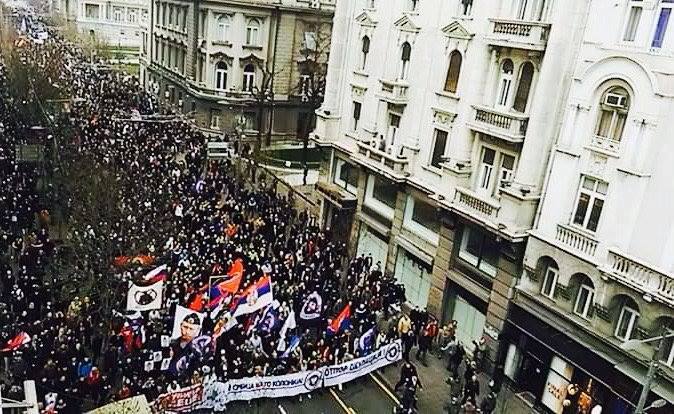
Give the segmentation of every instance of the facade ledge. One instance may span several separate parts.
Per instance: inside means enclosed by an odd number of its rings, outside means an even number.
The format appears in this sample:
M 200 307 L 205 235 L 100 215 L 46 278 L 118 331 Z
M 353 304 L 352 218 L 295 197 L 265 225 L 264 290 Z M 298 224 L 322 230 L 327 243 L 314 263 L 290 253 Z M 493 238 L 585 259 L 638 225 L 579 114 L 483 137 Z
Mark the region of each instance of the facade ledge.
M 529 117 L 523 114 L 506 112 L 500 110 L 492 107 L 481 105 L 473 105 L 473 114 L 467 126 L 475 131 L 487 134 L 504 140 L 508 142 L 517 144 L 523 142 L 525 138 L 527 130 Z
M 353 73 L 355 75 L 366 78 L 369 77 L 369 74 L 366 72 L 362 70 L 354 70 Z
M 421 168 L 426 171 L 436 176 L 441 177 L 442 175 L 442 170 L 443 169 L 428 165 L 423 164 L 425 165 L 421 165 Z
M 247 45 L 245 44 L 241 47 L 245 50 L 256 50 L 260 51 L 263 50 L 263 46 L 255 45 Z
M 232 47 L 233 45 L 231 42 L 227 41 L 217 40 L 213 40 L 211 43 L 218 46 Z
M 316 190 L 327 200 L 341 209 L 350 210 L 355 209 L 357 204 L 357 200 L 356 196 L 350 193 L 343 188 L 335 184 L 324 181 L 318 181 L 315 185 Z
M 459 95 L 457 93 L 453 93 L 445 91 L 436 91 L 435 94 L 439 97 L 447 98 L 452 100 L 459 101 L 460 99 Z
M 618 167 L 617 170 L 618 171 L 625 174 L 634 176 L 640 178 L 649 178 L 651 177 L 651 173 L 636 170 L 630 167 Z
M 403 157 L 399 157 L 380 150 L 368 143 L 359 140 L 356 142 L 357 148 L 357 153 L 352 155 L 352 159 L 362 165 L 378 172 L 388 177 L 397 182 L 404 181 L 410 174 L 408 170 L 409 159 Z
M 555 146 L 554 151 L 576 158 L 579 158 L 581 154 L 577 152 L 570 148 L 563 146 Z
M 546 48 L 551 25 L 548 23 L 539 22 L 496 18 L 490 18 L 490 27 L 488 32 L 487 41 L 492 45 L 501 47 L 514 48 L 543 52 Z

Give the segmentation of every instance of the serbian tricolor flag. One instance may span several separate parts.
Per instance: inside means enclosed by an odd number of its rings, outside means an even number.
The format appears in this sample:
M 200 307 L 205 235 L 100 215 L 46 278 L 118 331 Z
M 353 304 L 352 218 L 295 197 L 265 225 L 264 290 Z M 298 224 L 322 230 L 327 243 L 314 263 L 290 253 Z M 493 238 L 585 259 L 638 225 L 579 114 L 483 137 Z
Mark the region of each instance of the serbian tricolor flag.
M 335 335 L 341 331 L 347 329 L 351 327 L 350 314 L 351 314 L 350 305 L 351 304 L 347 304 L 342 310 L 329 324 L 327 329 L 329 334 Z
M 234 317 L 251 313 L 264 308 L 268 305 L 272 303 L 273 299 L 272 285 L 270 276 L 266 276 L 261 278 L 256 282 L 246 288 L 242 294 L 235 297 L 230 308 L 231 312 Z
M 168 274 L 167 269 L 167 265 L 165 264 L 154 269 L 146 274 L 143 278 L 148 284 L 153 284 L 160 281 L 166 281 Z
M 25 332 L 20 332 L 13 338 L 7 342 L 5 348 L 1 349 L 0 352 L 10 352 L 15 350 L 31 341 L 31 337 Z
M 215 308 L 224 298 L 230 294 L 236 293 L 239 289 L 241 283 L 242 277 L 242 273 L 238 273 L 237 275 L 223 281 L 221 281 L 215 284 L 211 285 L 209 292 L 209 299 L 208 307 L 211 309 Z

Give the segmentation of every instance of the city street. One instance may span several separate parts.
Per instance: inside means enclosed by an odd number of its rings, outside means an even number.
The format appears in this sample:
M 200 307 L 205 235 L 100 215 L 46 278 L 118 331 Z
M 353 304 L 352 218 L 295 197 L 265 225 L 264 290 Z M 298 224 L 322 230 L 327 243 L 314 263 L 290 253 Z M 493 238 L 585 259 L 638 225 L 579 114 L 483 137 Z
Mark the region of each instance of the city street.
M 323 390 L 313 394 L 311 399 L 304 396 L 301 403 L 298 397 L 283 399 L 264 399 L 253 401 L 249 403 L 240 403 L 228 405 L 227 413 L 247 413 L 251 414 L 264 413 L 281 413 L 279 406 L 288 414 L 353 414 L 357 413 L 378 414 L 391 413 L 395 404 L 392 399 L 382 387 L 369 375 L 344 385 L 342 392 L 335 388 L 327 390 Z

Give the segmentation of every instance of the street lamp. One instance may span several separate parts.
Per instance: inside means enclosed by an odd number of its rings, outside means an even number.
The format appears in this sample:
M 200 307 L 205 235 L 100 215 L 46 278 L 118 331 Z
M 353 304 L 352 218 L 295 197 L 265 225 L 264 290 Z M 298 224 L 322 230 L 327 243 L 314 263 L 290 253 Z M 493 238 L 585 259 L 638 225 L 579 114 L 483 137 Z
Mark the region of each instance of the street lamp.
M 652 383 L 657 373 L 660 354 L 665 339 L 672 337 L 674 337 L 674 332 L 666 334 L 663 329 L 663 334 L 659 336 L 642 340 L 631 339 L 621 344 L 620 348 L 627 351 L 635 349 L 638 345 L 657 341 L 657 344 L 654 350 L 653 355 L 650 361 L 645 383 L 643 385 L 639 400 L 634 413 L 637 414 L 644 414 L 649 409 L 662 407 L 668 403 L 664 400 L 660 399 L 653 402 L 649 407 L 645 408 L 646 401 L 651 389 Z

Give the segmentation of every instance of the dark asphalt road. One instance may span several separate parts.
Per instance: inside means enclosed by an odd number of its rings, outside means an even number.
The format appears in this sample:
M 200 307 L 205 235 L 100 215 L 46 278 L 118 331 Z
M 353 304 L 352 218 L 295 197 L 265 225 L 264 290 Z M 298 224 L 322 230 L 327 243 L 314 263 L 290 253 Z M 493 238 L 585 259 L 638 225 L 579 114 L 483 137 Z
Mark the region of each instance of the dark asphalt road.
M 278 407 L 282 407 L 286 414 L 391 414 L 394 404 L 392 400 L 380 386 L 368 376 L 359 379 L 344 385 L 341 393 L 334 387 L 335 397 L 327 388 L 314 393 L 311 399 L 304 396 L 301 403 L 298 397 L 282 399 L 263 399 L 252 401 L 250 405 L 246 403 L 238 403 L 228 405 L 226 413 L 266 414 L 282 414 Z

